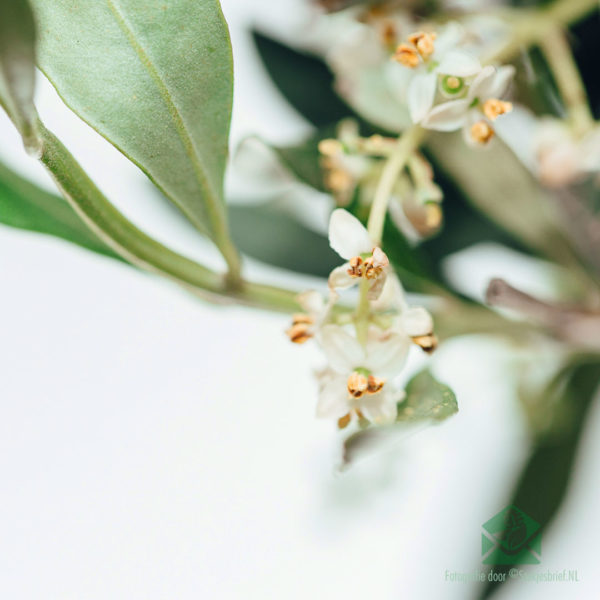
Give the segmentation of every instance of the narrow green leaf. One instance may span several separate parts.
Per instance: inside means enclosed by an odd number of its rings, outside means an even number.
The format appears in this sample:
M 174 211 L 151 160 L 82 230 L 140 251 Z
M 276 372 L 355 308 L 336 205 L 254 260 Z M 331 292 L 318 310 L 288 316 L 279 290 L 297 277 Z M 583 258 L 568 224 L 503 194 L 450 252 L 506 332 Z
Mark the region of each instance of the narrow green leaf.
M 217 0 L 113 0 L 78 2 L 74 0 L 31 0 L 40 30 L 38 54 L 39 64 L 67 104 L 80 116 L 140 167 L 198 228 L 223 247 L 228 239 L 223 195 L 223 178 L 228 150 L 227 144 L 232 102 L 232 59 L 228 30 Z
M 4 165 L 0 164 L 0 223 L 16 228 L 38 232 L 58 237 L 98 253 L 117 259 L 122 260 L 119 256 L 104 244 L 87 226 L 63 198 L 47 192 L 19 176 Z
M 564 369 L 551 384 L 545 393 L 547 405 L 552 407 L 558 402 L 563 409 L 554 411 L 561 422 L 550 428 L 551 433 L 538 440 L 516 484 L 514 494 L 510 503 L 523 511 L 541 525 L 541 532 L 547 528 L 559 510 L 568 489 L 579 443 L 587 415 L 596 395 L 600 381 L 600 360 L 597 356 L 587 358 Z M 482 600 L 490 597 L 501 583 L 497 581 L 487 584 L 480 597 Z M 512 565 L 494 565 L 494 572 L 507 573 Z M 502 499 L 503 506 L 507 503 Z
M 441 421 L 446 419 L 458 412 L 458 405 L 455 394 L 448 386 L 437 381 L 428 370 L 424 370 L 413 377 L 406 386 L 406 398 L 399 404 L 397 421 L 402 422 L 410 422 L 431 419 L 437 421 Z
M 35 26 L 32 12 L 27 0 L 1 0 L 0 5 L 0 105 L 4 108 L 22 136 L 26 148 L 31 152 L 39 152 L 39 142 L 37 138 L 37 115 L 33 102 L 35 78 Z

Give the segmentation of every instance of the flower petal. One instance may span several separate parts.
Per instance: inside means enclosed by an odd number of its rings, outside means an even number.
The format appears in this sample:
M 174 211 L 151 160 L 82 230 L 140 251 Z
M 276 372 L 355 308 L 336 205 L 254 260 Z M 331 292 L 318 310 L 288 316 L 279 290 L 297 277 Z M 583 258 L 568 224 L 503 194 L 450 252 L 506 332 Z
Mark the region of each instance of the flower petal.
M 380 425 L 393 423 L 397 416 L 397 402 L 383 391 L 375 395 L 366 397 L 360 406 L 361 411 L 368 420 L 375 424 Z
M 436 89 L 437 77 L 435 73 L 427 73 L 423 74 L 415 74 L 409 85 L 407 95 L 407 101 L 411 118 L 414 123 L 419 123 L 426 115 L 430 110 L 433 105 Z
M 501 67 L 497 69 L 489 65 L 484 67 L 471 83 L 468 94 L 468 99 L 472 101 L 473 99 L 477 98 L 482 102 L 490 98 L 502 98 L 507 91 L 515 71 L 514 67 L 509 65 Z
M 337 419 L 347 414 L 350 409 L 348 402 L 346 384 L 344 377 L 337 376 L 324 384 L 319 393 L 319 397 L 316 409 L 317 417 L 326 418 Z
M 397 333 L 393 333 L 383 338 L 379 335 L 371 330 L 367 345 L 367 355 L 364 366 L 368 369 L 375 375 L 379 377 L 392 377 L 398 375 L 404 366 L 409 351 L 410 343 L 410 337 Z
M 357 218 L 344 209 L 335 209 L 331 216 L 329 226 L 329 242 L 331 247 L 343 258 L 347 260 L 360 254 L 372 251 L 374 245 L 366 229 Z
M 324 352 L 331 367 L 340 374 L 348 374 L 353 371 L 356 367 L 362 366 L 365 361 L 365 354 L 363 349 L 357 339 L 345 331 L 342 327 L 330 324 L 323 327 L 321 331 L 320 341 Z
M 467 97 L 471 101 L 476 98 L 483 98 L 483 100 L 488 98 L 487 92 L 491 88 L 493 80 L 494 79 L 496 70 L 493 66 L 487 65 L 480 71 L 470 84 Z
M 481 65 L 478 59 L 472 54 L 464 50 L 452 49 L 445 54 L 437 68 L 435 69 L 437 73 L 448 75 L 453 75 L 459 77 L 469 77 L 477 74 L 481 69 Z
M 318 292 L 314 290 L 309 290 L 298 295 L 297 298 L 298 303 L 305 312 L 311 315 L 319 315 L 325 310 L 325 302 L 322 295 Z
M 412 307 L 402 313 L 401 318 L 402 326 L 407 335 L 411 337 L 428 335 L 433 332 L 433 320 L 429 312 L 424 307 Z
M 458 21 L 452 21 L 447 23 L 439 33 L 435 41 L 435 50 L 433 58 L 439 62 L 445 54 L 459 44 L 465 33 L 464 28 Z
M 495 98 L 501 98 L 505 96 L 508 91 L 515 73 L 515 68 L 511 65 L 506 65 L 498 68 L 494 79 L 492 88 L 490 91 L 490 97 Z
M 466 120 L 470 101 L 467 99 L 460 99 L 441 104 L 433 108 L 421 123 L 422 127 L 439 131 L 453 131 L 462 127 Z
M 348 270 L 350 267 L 349 263 L 345 263 L 345 264 L 334 269 L 330 274 L 328 280 L 328 285 L 331 290 L 346 289 L 353 286 L 358 283 L 358 279 L 349 275 Z
M 367 295 L 369 301 L 376 301 L 380 296 L 384 288 L 387 275 L 384 271 L 379 275 L 371 285 L 368 290 Z

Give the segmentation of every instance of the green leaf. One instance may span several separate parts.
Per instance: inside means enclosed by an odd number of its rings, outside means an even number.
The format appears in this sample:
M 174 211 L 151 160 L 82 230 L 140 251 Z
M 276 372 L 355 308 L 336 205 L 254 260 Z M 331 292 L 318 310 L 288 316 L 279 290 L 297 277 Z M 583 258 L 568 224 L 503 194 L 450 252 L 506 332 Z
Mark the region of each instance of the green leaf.
M 210 236 L 220 246 L 227 237 L 226 218 L 223 196 L 223 178 L 228 149 L 227 145 L 232 103 L 232 59 L 228 30 L 217 0 L 113 0 L 82 2 L 70 0 L 31 0 L 40 30 L 38 57 L 40 66 L 69 107 L 139 166 L 196 227 Z
M 63 198 L 47 192 L 17 175 L 0 163 L 0 223 L 16 228 L 38 232 L 55 236 L 76 244 L 85 248 L 112 258 L 122 260 L 119 256 L 104 244 L 87 226 Z
M 407 425 L 412 425 L 428 422 L 441 422 L 458 412 L 458 404 L 454 393 L 449 387 L 436 380 L 428 370 L 424 370 L 413 377 L 406 386 L 406 398 L 398 404 L 397 424 L 391 425 L 374 427 L 370 426 L 351 435 L 345 440 L 343 448 L 342 465 L 343 469 L 374 452 L 380 452 L 400 441 L 408 432 Z
M 516 238 L 519 243 L 564 265 L 572 266 L 580 263 L 559 225 L 560 220 L 554 209 L 553 201 L 507 146 L 499 140 L 494 140 L 493 147 L 485 151 L 467 146 L 460 134 L 433 134 L 428 137 L 427 148 L 443 171 L 464 191 L 465 195 L 474 206 Z
M 271 265 L 297 272 L 323 277 L 327 277 L 332 269 L 340 265 L 344 261 L 330 248 L 327 238 L 308 229 L 283 210 L 268 204 L 247 206 L 230 205 L 230 219 L 233 238 L 241 251 L 254 258 Z
M 35 78 L 35 26 L 32 12 L 27 0 L 1 0 L 0 5 L 0 102 L 21 134 L 28 151 L 36 152 L 40 149 L 37 131 L 37 115 L 33 102 Z
M 282 94 L 295 109 L 312 124 L 318 127 L 325 126 L 351 115 L 351 110 L 339 97 L 334 90 L 334 76 L 320 58 L 291 48 L 255 31 L 253 35 L 258 52 L 272 80 Z
M 327 192 L 324 182 L 324 175 L 320 163 L 320 156 L 318 148 L 319 142 L 323 139 L 336 136 L 335 127 L 321 128 L 317 133 L 313 135 L 296 145 L 281 147 L 272 147 L 283 165 L 301 182 L 323 192 Z
M 564 369 L 549 386 L 545 393 L 548 407 L 560 403 L 563 409 L 554 411 L 561 422 L 550 428 L 551 433 L 538 440 L 520 475 L 510 504 L 516 506 L 540 524 L 542 531 L 546 529 L 559 510 L 567 491 L 574 465 L 578 446 L 589 410 L 595 398 L 600 382 L 600 359 L 596 356 L 582 359 Z M 479 598 L 485 599 L 491 596 L 500 583 L 494 582 L 487 585 Z M 508 572 L 512 565 L 495 565 L 494 572 Z
M 411 422 L 430 419 L 437 421 L 442 421 L 458 412 L 458 405 L 455 394 L 448 386 L 437 381 L 428 370 L 424 370 L 413 377 L 406 386 L 406 397 L 398 406 L 398 413 L 397 422 Z

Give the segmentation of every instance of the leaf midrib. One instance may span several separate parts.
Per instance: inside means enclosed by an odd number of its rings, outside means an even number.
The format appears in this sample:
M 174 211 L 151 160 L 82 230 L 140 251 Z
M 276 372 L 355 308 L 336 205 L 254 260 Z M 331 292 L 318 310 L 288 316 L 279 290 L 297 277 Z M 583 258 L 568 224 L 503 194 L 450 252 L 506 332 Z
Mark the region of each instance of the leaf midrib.
M 220 219 L 217 205 L 218 197 L 206 175 L 207 170 L 186 128 L 185 123 L 180 111 L 174 101 L 171 93 L 156 67 L 152 62 L 148 53 L 137 40 L 133 29 L 128 23 L 122 10 L 115 0 L 106 0 L 107 4 L 115 19 L 140 61 L 155 83 L 171 117 L 178 135 L 191 162 L 199 184 L 205 196 L 208 216 L 212 226 L 212 230 L 216 235 L 222 228 L 222 220 Z M 193 214 L 176 198 L 172 199 L 179 207 L 195 223 L 197 217 Z

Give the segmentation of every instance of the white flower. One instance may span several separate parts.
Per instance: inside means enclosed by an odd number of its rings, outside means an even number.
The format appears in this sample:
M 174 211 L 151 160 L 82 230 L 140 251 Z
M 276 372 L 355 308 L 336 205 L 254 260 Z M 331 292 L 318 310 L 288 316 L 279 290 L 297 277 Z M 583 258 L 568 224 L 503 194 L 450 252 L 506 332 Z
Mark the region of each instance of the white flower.
M 492 136 L 494 132 L 489 122 L 512 109 L 512 105 L 500 99 L 506 94 L 514 74 L 514 68 L 510 66 L 503 66 L 497 69 L 491 66 L 486 66 L 475 78 L 469 87 L 467 95 L 463 98 L 446 102 L 432 108 L 424 117 L 421 122 L 422 127 L 439 131 L 452 131 L 462 128 L 467 140 L 485 144 Z
M 329 242 L 332 249 L 348 262 L 332 271 L 329 277 L 329 286 L 331 290 L 345 289 L 354 285 L 361 279 L 366 279 L 372 281 L 369 292 L 370 299 L 374 299 L 379 295 L 386 278 L 389 261 L 385 253 L 374 243 L 365 227 L 361 224 L 359 220 L 344 209 L 337 209 L 331 214 L 329 229 Z
M 366 347 L 362 346 L 357 339 L 337 325 L 326 325 L 321 332 L 321 344 L 331 367 L 321 375 L 321 386 L 317 408 L 317 417 L 343 419 L 361 415 L 373 423 L 380 424 L 393 422 L 397 414 L 397 403 L 405 396 L 403 391 L 388 383 L 380 377 L 393 377 L 400 372 L 405 363 L 409 348 L 410 340 L 405 336 L 395 332 L 386 332 L 370 327 Z
M 460 24 L 454 22 L 447 24 L 439 35 L 419 31 L 409 36 L 409 44 L 400 44 L 395 55 L 396 61 L 412 70 L 413 74 L 407 89 L 406 98 L 411 118 L 414 123 L 420 123 L 433 107 L 439 79 L 442 91 L 448 96 L 456 96 L 464 90 L 466 84 L 465 79 L 475 76 L 481 69 L 481 64 L 477 57 L 469 51 L 459 47 L 464 37 L 464 30 Z M 397 68 L 396 73 L 401 74 Z

